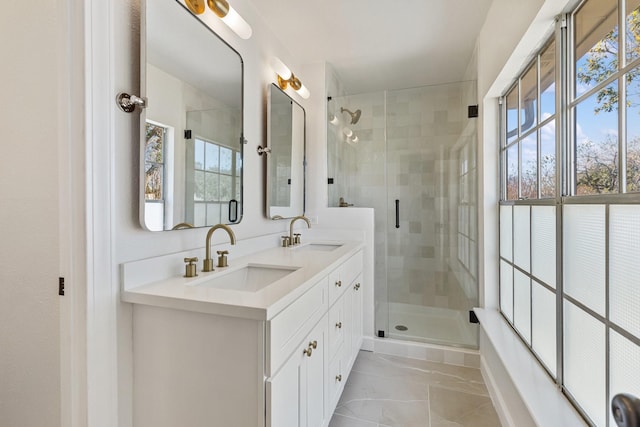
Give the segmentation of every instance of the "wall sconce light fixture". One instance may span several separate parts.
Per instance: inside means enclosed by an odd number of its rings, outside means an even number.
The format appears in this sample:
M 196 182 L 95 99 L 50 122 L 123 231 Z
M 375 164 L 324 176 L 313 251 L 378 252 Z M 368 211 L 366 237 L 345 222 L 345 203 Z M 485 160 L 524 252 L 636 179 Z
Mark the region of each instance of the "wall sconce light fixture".
M 214 13 L 242 39 L 249 39 L 252 34 L 252 28 L 229 4 L 227 0 L 205 0 L 210 9 Z M 190 11 L 196 15 L 199 15 L 205 12 L 204 0 L 185 0 L 185 3 Z
M 289 86 L 297 92 L 301 97 L 305 99 L 309 98 L 310 94 L 308 90 L 301 82 L 282 61 L 274 57 L 272 61 L 272 67 L 277 75 L 278 86 L 283 90 L 284 90 Z

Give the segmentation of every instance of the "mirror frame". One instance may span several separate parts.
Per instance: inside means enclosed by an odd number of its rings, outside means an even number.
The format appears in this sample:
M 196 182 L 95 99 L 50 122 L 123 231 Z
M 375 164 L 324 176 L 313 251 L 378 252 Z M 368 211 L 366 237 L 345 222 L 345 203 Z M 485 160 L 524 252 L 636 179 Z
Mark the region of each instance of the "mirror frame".
M 168 0 L 174 2 L 194 19 L 194 25 L 200 25 L 238 57 L 240 68 L 239 130 L 239 151 L 242 164 L 240 179 L 240 199 L 237 204 L 237 220 L 229 225 L 239 223 L 243 220 L 244 208 L 245 152 L 246 142 L 244 128 L 244 77 L 245 73 L 244 66 L 244 61 L 240 53 L 219 35 L 198 16 L 194 14 L 180 0 Z M 154 230 L 149 230 L 145 222 L 145 154 L 146 134 L 147 112 L 146 108 L 140 109 L 139 134 L 140 155 L 139 162 L 139 191 L 138 195 L 139 203 L 139 222 L 144 231 L 160 232 L 175 231 L 187 229 L 209 227 L 216 224 L 209 224 L 195 227 L 185 222 L 178 222 L 172 229 Z M 141 0 L 140 27 L 140 87 L 141 97 L 148 103 L 147 72 L 147 6 L 149 2 L 154 2 L 159 0 Z
M 301 211 L 290 213 L 283 215 L 272 215 L 270 201 L 272 197 L 270 182 L 271 171 L 277 166 L 272 163 L 273 158 L 271 152 L 265 154 L 266 160 L 265 183 L 266 190 L 265 193 L 265 214 L 267 218 L 274 220 L 286 219 L 305 214 L 306 206 L 306 168 L 307 164 L 306 159 L 306 134 L 307 130 L 306 121 L 306 111 L 302 105 L 297 102 L 292 98 L 275 83 L 268 84 L 267 93 L 266 126 L 266 148 L 272 149 L 271 125 L 272 111 L 271 113 L 272 101 L 272 90 L 275 89 L 284 95 L 291 101 L 292 105 L 297 105 L 302 112 L 303 124 L 302 129 L 302 168 L 301 172 L 302 176 L 302 195 Z M 293 140 L 290 145 L 293 146 Z M 289 209 L 292 209 L 290 205 Z

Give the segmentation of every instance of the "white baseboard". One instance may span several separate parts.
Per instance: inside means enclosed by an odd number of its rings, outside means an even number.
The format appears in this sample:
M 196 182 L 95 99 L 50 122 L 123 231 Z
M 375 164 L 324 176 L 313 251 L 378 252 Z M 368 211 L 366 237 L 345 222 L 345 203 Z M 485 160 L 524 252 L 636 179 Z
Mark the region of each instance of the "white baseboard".
M 369 336 L 364 338 L 362 348 L 362 350 L 371 351 L 378 353 L 410 358 L 467 367 L 480 368 L 480 357 L 479 350 L 452 347 L 400 340 L 389 338 L 378 338 Z

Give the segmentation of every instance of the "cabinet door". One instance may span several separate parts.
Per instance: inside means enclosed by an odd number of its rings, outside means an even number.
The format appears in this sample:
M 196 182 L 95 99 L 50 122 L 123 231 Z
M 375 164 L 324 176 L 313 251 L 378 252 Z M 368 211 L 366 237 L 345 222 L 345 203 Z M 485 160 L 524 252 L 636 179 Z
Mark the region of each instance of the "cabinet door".
M 301 386 L 303 382 L 302 369 L 305 357 L 300 350 L 291 356 L 285 363 L 277 374 L 267 381 L 266 393 L 267 403 L 267 427 L 299 427 L 301 415 Z
M 350 366 L 352 354 L 352 340 L 354 324 L 354 317 L 352 303 L 353 292 L 350 288 L 343 296 L 341 302 L 344 306 L 343 327 L 343 334 L 344 334 L 342 354 L 343 362 L 343 368 Z
M 333 358 L 337 351 L 343 343 L 347 335 L 346 331 L 349 321 L 347 321 L 345 315 L 351 311 L 351 307 L 349 305 L 345 305 L 343 299 L 339 299 L 330 309 L 328 315 L 329 324 L 328 337 L 329 361 Z
M 344 381 L 346 381 L 346 374 L 343 367 L 344 367 L 343 352 L 345 348 L 343 345 L 337 352 L 336 357 L 330 362 L 329 366 L 327 382 L 328 392 L 328 416 L 332 415 L 336 407 L 343 387 Z
M 274 377 L 267 380 L 267 427 L 320 427 L 324 424 L 325 402 L 325 393 L 324 389 L 327 334 L 327 319 L 326 314 L 298 347 Z
M 305 362 L 303 368 L 306 381 L 303 388 L 305 394 L 303 404 L 305 411 L 306 418 L 300 424 L 301 427 L 320 427 L 324 424 L 325 404 L 325 377 L 327 350 L 326 345 L 328 341 L 327 334 L 328 336 L 326 317 L 320 322 L 309 335 L 309 343 L 317 343 L 311 357 L 305 357 Z

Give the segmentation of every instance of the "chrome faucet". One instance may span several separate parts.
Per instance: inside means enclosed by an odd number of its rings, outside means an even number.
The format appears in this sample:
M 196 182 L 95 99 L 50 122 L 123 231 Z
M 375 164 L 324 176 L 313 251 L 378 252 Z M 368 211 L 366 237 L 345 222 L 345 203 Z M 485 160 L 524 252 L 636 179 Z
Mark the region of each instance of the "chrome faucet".
M 210 228 L 207 234 L 206 239 L 206 254 L 205 258 L 203 262 L 203 267 L 202 271 L 207 272 L 214 271 L 213 264 L 213 260 L 211 257 L 211 249 L 210 251 L 211 238 L 214 231 L 218 229 L 222 229 L 226 231 L 230 238 L 231 245 L 236 245 L 236 238 L 234 233 L 232 229 L 228 226 L 224 224 L 217 224 Z
M 308 218 L 303 215 L 299 216 L 293 217 L 290 223 L 290 233 L 289 237 L 292 245 L 294 241 L 294 239 L 293 227 L 295 222 L 296 221 L 300 219 L 304 220 L 307 224 L 308 228 L 311 228 L 311 224 Z M 300 243 L 299 238 L 298 238 L 296 243 Z

